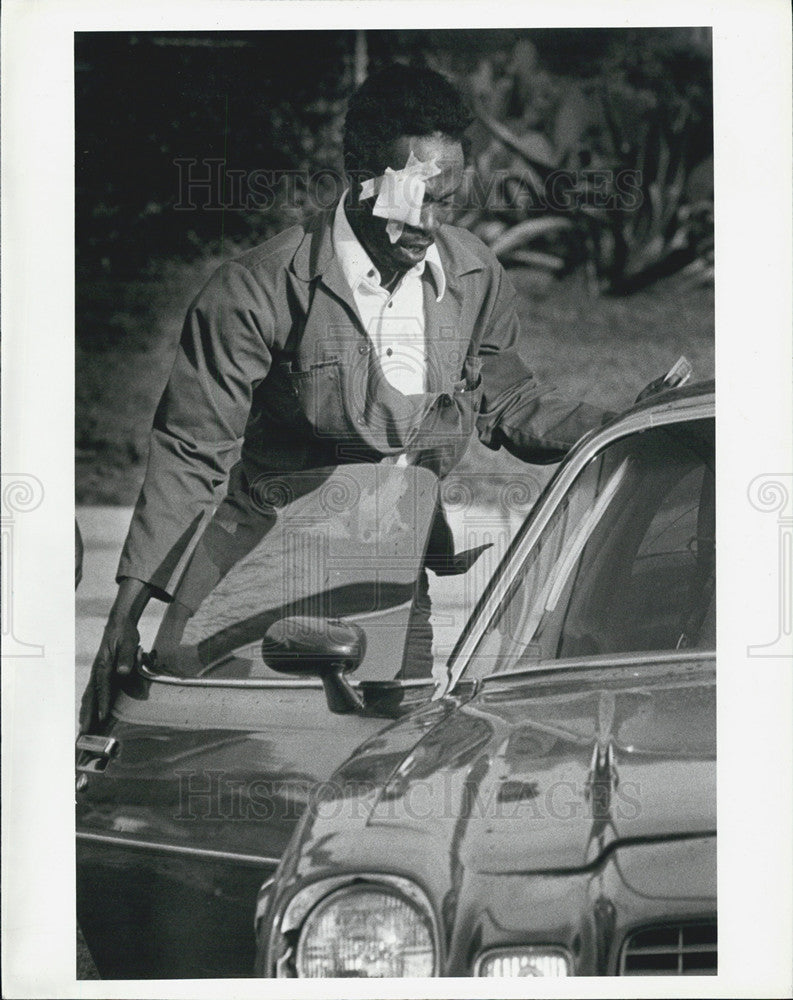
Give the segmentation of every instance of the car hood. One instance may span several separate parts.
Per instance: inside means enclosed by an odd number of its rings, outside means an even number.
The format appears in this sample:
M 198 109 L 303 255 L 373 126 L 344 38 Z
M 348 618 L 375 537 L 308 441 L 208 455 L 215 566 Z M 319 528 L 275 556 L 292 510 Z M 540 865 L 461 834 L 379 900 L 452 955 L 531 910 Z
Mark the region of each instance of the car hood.
M 566 668 L 486 682 L 475 697 L 439 722 L 407 753 L 374 795 L 368 796 L 367 828 L 411 832 L 440 841 L 442 852 L 469 870 L 487 873 L 576 870 L 595 864 L 600 856 L 618 842 L 691 837 L 715 832 L 716 810 L 715 735 L 715 674 L 713 661 L 684 658 L 674 662 Z M 359 756 L 356 767 L 366 766 Z

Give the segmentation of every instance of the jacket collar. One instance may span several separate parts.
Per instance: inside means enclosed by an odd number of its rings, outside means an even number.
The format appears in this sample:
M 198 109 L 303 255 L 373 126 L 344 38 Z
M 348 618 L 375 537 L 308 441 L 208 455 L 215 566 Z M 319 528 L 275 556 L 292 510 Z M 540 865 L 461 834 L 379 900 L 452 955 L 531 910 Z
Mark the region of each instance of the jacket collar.
M 341 268 L 334 252 L 332 237 L 333 220 L 336 206 L 315 216 L 307 225 L 302 239 L 292 259 L 291 267 L 296 276 L 304 281 L 311 281 L 320 276 L 332 286 L 338 284 L 339 278 L 347 286 Z M 485 265 L 456 235 L 455 228 L 450 226 L 442 226 L 436 240 L 440 258 L 447 277 L 458 277 L 471 272 L 483 270 Z

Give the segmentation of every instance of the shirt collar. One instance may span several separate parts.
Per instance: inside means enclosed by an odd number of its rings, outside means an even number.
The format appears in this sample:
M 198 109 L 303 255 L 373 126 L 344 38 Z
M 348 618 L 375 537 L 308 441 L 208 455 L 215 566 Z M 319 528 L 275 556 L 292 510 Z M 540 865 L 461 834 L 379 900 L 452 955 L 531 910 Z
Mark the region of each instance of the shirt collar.
M 380 282 L 380 274 L 367 253 L 356 237 L 347 219 L 344 206 L 348 191 L 344 191 L 334 213 L 332 233 L 333 245 L 347 283 L 354 293 L 363 281 L 371 281 Z M 428 263 L 434 279 L 437 292 L 436 301 L 440 302 L 445 294 L 446 278 L 437 245 L 433 242 L 428 248 L 423 259 L 406 273 L 421 277 Z

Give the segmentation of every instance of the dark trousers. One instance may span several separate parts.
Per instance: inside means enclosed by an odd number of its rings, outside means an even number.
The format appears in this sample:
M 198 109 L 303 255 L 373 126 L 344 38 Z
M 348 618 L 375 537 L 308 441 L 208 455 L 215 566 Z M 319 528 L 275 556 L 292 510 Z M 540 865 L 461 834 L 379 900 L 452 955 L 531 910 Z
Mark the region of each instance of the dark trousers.
M 411 609 L 402 666 L 397 676 L 400 679 L 431 677 L 433 665 L 432 645 L 433 637 L 431 622 L 431 601 L 428 577 L 426 568 L 422 567 L 417 581 Z

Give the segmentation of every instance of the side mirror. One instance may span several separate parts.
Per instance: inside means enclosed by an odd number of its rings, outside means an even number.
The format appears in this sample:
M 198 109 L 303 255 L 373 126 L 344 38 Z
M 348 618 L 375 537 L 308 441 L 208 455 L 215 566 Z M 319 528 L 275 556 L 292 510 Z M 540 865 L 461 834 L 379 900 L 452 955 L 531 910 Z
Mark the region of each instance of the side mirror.
M 363 709 L 363 700 L 347 681 L 345 675 L 360 665 L 366 649 L 365 633 L 358 625 L 337 620 L 304 616 L 282 618 L 269 627 L 262 642 L 262 656 L 267 666 L 278 672 L 295 676 L 318 676 L 322 681 L 329 709 L 336 713 L 348 713 Z

